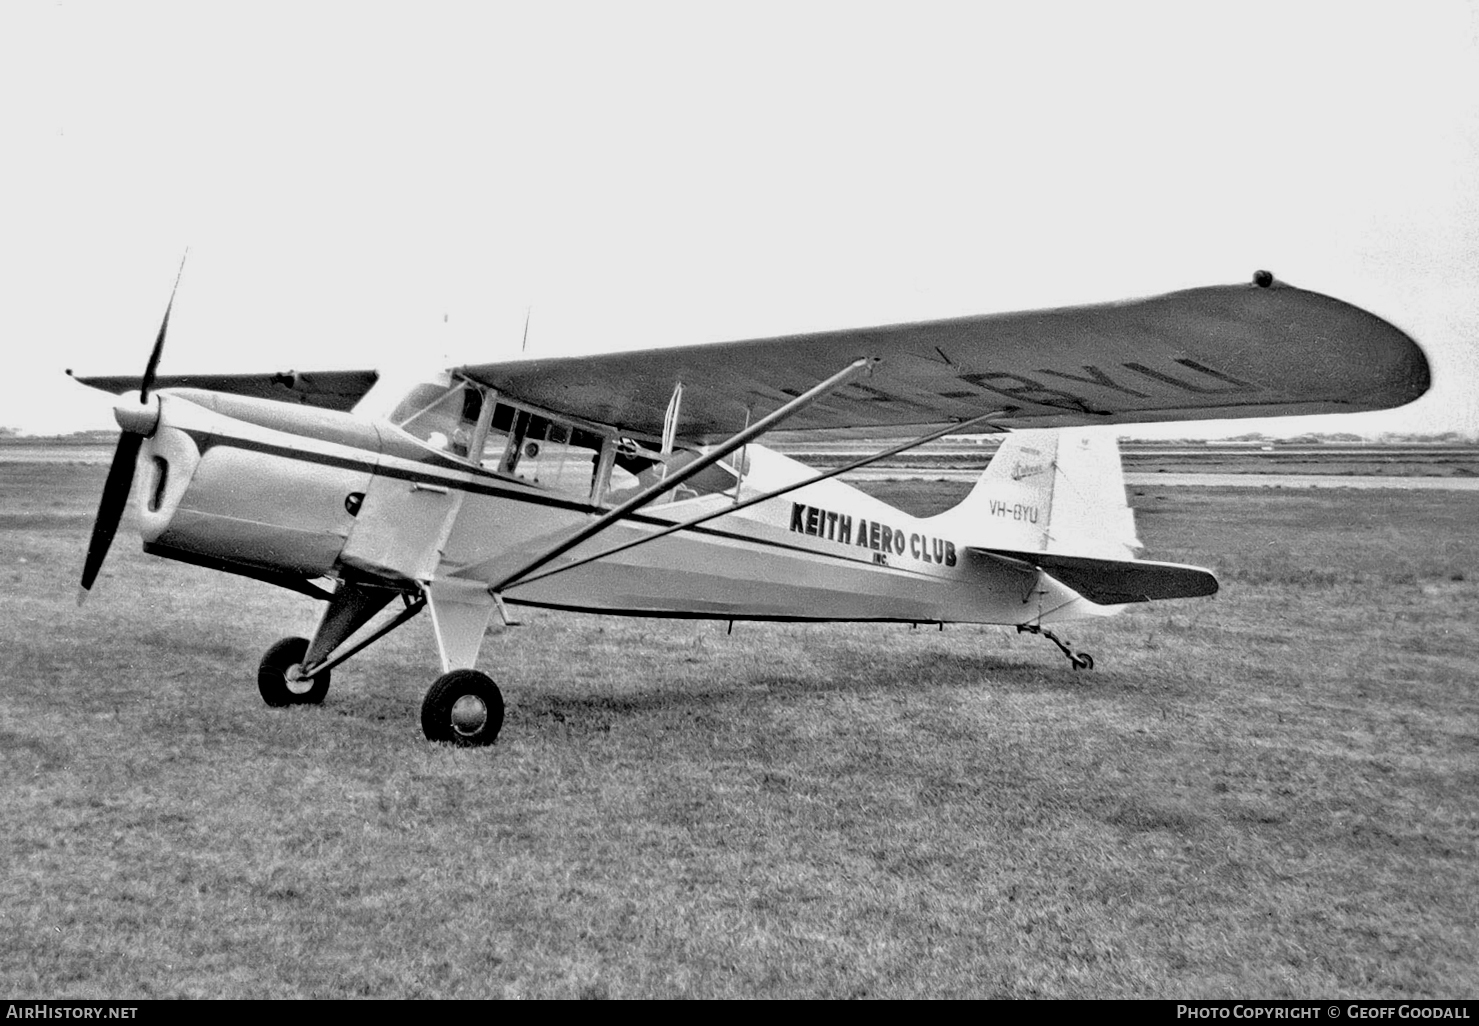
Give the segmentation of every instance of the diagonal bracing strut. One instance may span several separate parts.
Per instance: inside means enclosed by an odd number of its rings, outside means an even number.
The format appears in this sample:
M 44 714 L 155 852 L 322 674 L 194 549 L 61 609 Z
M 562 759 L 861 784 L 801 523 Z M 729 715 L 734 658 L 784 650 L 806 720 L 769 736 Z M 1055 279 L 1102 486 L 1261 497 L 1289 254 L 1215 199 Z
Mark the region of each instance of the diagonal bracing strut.
M 405 606 L 402 610 L 376 630 L 354 645 L 336 652 L 332 656 L 312 665 L 298 667 L 295 676 L 296 680 L 304 680 L 337 666 L 417 615 L 427 604 L 426 594 L 422 593 L 413 597 L 402 594 Z
M 952 423 L 918 437 L 876 453 L 856 459 L 842 466 L 819 472 L 805 479 L 682 522 L 674 524 L 654 533 L 640 537 L 603 551 L 519 580 L 516 584 L 530 584 L 565 571 L 574 569 L 665 537 L 679 531 L 693 528 L 707 522 L 757 504 L 774 499 L 799 489 L 863 467 L 935 440 L 949 433 L 957 433 L 1015 410 L 1015 407 L 1006 407 L 957 423 Z
M 857 360 L 727 440 L 718 447 L 597 518 L 572 536 L 487 588 L 490 594 L 496 595 L 654 499 L 694 476 L 833 390 L 848 383 L 861 374 L 870 373 L 878 358 L 863 357 Z

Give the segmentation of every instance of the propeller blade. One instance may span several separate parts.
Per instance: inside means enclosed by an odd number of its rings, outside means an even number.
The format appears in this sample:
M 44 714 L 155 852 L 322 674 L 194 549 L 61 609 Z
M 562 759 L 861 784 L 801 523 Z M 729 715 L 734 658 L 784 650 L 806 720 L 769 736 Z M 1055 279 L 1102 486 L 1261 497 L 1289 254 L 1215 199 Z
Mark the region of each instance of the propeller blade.
M 131 488 L 137 460 L 145 436 L 153 432 L 158 417 L 148 418 L 148 426 L 119 405 L 114 411 L 123 430 L 106 478 L 83 569 L 77 600 L 79 607 L 83 604 L 100 571 L 123 516 Z M 189 248 L 184 253 L 164 316 L 141 381 L 139 400 L 140 406 L 147 406 L 150 392 L 154 384 L 167 333 L 169 319 Z
M 82 604 L 97 577 L 122 518 L 130 492 L 137 457 L 144 440 L 141 435 L 125 431 L 121 436 L 105 482 L 93 531 L 86 557 L 77 598 L 78 606 Z
M 164 344 L 173 303 L 188 252 L 188 247 L 183 256 L 165 313 L 153 348 L 150 354 L 140 386 L 140 404 L 146 403 L 155 379 Z

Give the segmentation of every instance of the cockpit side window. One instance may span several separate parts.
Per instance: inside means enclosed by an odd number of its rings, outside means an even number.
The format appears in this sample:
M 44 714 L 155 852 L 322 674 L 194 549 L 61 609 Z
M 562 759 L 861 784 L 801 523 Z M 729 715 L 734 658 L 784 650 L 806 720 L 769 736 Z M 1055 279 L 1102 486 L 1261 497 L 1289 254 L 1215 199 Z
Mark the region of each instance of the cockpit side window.
M 618 443 L 605 499 L 608 505 L 618 505 L 676 472 L 699 457 L 698 451 L 679 449 L 665 457 L 628 439 L 621 439 Z M 740 478 L 729 466 L 721 462 L 708 467 L 672 490 L 656 497 L 651 504 L 660 505 L 711 495 L 734 495 Z
M 591 492 L 604 440 L 601 434 L 525 410 L 518 410 L 512 417 L 507 428 L 508 442 L 497 470 L 569 495 L 587 498 Z M 493 419 L 496 428 L 502 408 L 501 404 Z M 494 454 L 490 448 L 488 455 L 491 459 Z
M 497 471 L 502 469 L 515 422 L 520 414 L 518 410 L 504 402 L 497 402 L 494 406 L 481 456 L 481 463 L 484 468 Z
M 455 380 L 417 384 L 403 395 L 388 419 L 399 428 L 440 452 L 569 496 L 616 505 L 663 480 L 700 456 L 697 450 L 679 449 L 665 456 L 627 438 L 618 438 L 493 398 L 472 381 Z M 735 495 L 740 479 L 731 466 L 721 461 L 652 500 L 655 506 L 713 495 Z M 597 474 L 610 474 L 598 483 Z
M 475 459 L 481 454 L 473 451 L 477 438 L 477 428 L 483 405 L 483 393 L 478 387 L 466 382 L 458 382 L 450 387 L 427 384 L 412 389 L 392 413 L 390 421 L 434 448 L 464 459 Z

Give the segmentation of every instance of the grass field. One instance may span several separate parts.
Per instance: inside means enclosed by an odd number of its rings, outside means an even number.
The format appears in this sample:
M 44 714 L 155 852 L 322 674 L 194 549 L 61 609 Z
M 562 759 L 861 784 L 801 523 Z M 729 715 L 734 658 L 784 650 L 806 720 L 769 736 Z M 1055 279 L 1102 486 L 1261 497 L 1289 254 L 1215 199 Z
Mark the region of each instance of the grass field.
M 1000 628 L 819 625 L 719 625 L 530 613 L 526 628 L 491 630 L 480 664 L 504 685 L 510 716 L 495 748 L 455 751 L 422 740 L 416 711 L 437 666 L 428 625 L 417 621 L 339 669 L 323 707 L 267 710 L 253 685 L 257 658 L 277 637 L 311 630 L 315 604 L 266 586 L 143 556 L 126 528 L 86 609 L 72 603 L 103 467 L 0 466 L 0 995 L 11 997 L 565 996 L 1472 997 L 1479 995 L 1479 702 L 1472 640 L 1479 617 L 1479 497 L 1471 493 L 1144 489 L 1134 497 L 1148 557 L 1213 565 L 1224 582 L 1217 599 L 1148 607 L 1066 632 L 1097 657 L 1098 670 L 1076 674 L 1049 643 Z M 883 485 L 884 497 L 938 507 L 960 487 Z

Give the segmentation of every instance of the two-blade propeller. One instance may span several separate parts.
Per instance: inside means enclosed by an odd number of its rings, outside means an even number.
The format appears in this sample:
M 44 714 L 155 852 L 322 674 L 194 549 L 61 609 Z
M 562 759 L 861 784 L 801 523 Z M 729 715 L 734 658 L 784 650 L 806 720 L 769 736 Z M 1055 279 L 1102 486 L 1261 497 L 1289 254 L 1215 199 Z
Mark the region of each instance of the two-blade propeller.
M 152 434 L 157 424 L 157 400 L 155 416 L 148 416 L 149 396 L 155 380 L 166 337 L 170 315 L 184 264 L 183 257 L 175 284 L 141 382 L 137 408 L 124 410 L 124 399 L 114 409 L 122 431 L 104 486 L 82 573 L 77 599 L 79 606 L 84 602 L 99 573 L 122 518 L 131 489 L 137 458 L 145 438 Z

